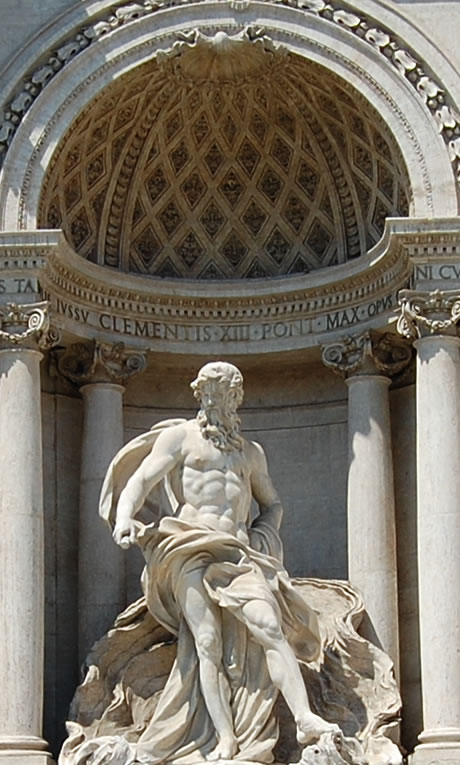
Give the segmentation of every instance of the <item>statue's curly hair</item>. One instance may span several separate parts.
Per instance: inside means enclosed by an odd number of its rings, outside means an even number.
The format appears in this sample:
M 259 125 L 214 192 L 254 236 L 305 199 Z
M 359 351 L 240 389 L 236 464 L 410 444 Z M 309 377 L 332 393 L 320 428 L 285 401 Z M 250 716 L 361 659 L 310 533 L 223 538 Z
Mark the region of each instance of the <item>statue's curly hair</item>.
M 200 399 L 201 388 L 202 384 L 210 380 L 218 380 L 216 381 L 228 384 L 228 389 L 234 392 L 234 398 L 236 407 L 240 405 L 243 399 L 244 394 L 243 387 L 243 376 L 237 367 L 230 363 L 221 361 L 211 362 L 204 365 L 200 370 L 196 378 L 190 385 L 194 394 L 195 398 Z

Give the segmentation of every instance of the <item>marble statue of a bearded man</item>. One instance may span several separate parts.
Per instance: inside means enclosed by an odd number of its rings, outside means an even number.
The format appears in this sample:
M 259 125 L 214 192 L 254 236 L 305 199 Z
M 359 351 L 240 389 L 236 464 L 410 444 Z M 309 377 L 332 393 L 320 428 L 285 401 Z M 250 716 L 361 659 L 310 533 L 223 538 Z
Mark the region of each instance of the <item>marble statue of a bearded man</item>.
M 273 708 L 280 690 L 295 720 L 298 741 L 304 745 L 339 729 L 313 713 L 295 654 L 315 661 L 321 648 L 316 614 L 295 590 L 281 562 L 281 545 L 278 533 L 282 515 L 282 506 L 270 479 L 263 448 L 241 436 L 237 408 L 243 399 L 242 376 L 236 367 L 225 362 L 206 363 L 191 386 L 201 406 L 196 419 L 160 423 L 138 447 L 129 445 L 114 459 L 103 489 L 100 514 L 108 518 L 116 507 L 114 540 L 124 548 L 136 542 L 141 546 L 146 563 L 142 580 L 148 608 L 156 620 L 177 637 L 177 657 L 153 716 L 136 745 L 138 760 L 151 763 L 233 759 L 271 763 L 278 727 Z M 135 518 L 153 496 L 160 505 L 160 520 L 147 526 Z M 259 515 L 250 523 L 251 498 L 259 505 Z M 165 499 L 157 499 L 160 485 Z

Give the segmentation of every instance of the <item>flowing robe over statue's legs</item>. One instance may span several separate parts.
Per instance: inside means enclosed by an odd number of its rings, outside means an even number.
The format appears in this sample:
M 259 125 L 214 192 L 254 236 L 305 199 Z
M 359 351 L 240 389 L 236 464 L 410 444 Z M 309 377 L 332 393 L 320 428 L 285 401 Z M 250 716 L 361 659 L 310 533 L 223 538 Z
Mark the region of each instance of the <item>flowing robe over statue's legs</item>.
M 200 689 L 198 658 L 193 638 L 180 605 L 179 589 L 190 572 L 199 573 L 208 597 L 220 608 L 223 650 L 221 670 L 226 676 L 221 678 L 228 692 L 234 730 L 239 749 L 236 759 L 264 762 L 272 762 L 272 751 L 277 739 L 277 725 L 273 710 L 277 694 L 267 670 L 264 649 L 251 636 L 242 610 L 246 602 L 257 600 L 270 604 L 277 614 L 284 633 L 295 651 L 312 659 L 317 659 L 320 642 L 316 615 L 292 587 L 287 572 L 275 557 L 251 549 L 231 535 L 189 524 L 175 518 L 163 518 L 156 529 L 146 529 L 140 540 L 146 560 L 143 582 L 148 607 L 155 619 L 178 637 L 177 658 L 162 694 L 152 720 L 138 742 L 139 757 L 154 762 L 191 762 L 206 756 L 216 746 L 216 734 Z M 264 547 L 270 548 L 268 530 Z

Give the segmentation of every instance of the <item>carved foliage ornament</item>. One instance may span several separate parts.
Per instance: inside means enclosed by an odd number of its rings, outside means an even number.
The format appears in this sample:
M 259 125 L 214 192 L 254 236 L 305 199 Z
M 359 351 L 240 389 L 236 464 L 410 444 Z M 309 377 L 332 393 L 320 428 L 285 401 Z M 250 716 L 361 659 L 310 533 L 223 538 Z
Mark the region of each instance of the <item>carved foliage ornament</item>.
M 401 306 L 401 312 L 397 324 L 398 332 L 406 338 L 415 339 L 431 334 L 442 334 L 457 335 L 457 324 L 460 319 L 460 294 L 458 290 L 452 291 L 443 291 L 437 290 L 430 292 L 423 292 L 407 290 L 402 290 L 399 294 L 399 302 Z
M 367 331 L 360 335 L 347 336 L 341 341 L 325 346 L 322 351 L 323 363 L 336 373 L 348 377 L 357 374 L 369 375 L 380 374 L 391 376 L 398 374 L 410 363 L 412 356 L 412 350 L 409 344 L 394 335 L 388 333 L 381 335 L 372 331 Z
M 57 357 L 57 369 L 64 377 L 73 383 L 80 385 L 99 382 L 109 382 L 121 384 L 125 383 L 129 377 L 136 373 L 145 370 L 145 356 L 141 354 L 127 351 L 125 349 L 124 343 L 108 343 L 93 341 L 88 343 L 77 343 L 71 346 Z
M 324 0 L 268 0 L 272 3 L 286 5 L 323 18 L 348 30 L 373 47 L 406 79 L 410 82 L 436 121 L 438 128 L 446 143 L 460 183 L 460 117 L 447 101 L 444 89 L 428 75 L 423 65 L 390 30 L 375 26 L 373 19 L 354 13 L 344 4 L 329 3 Z M 46 63 L 35 70 L 30 71 L 22 86 L 5 108 L 0 126 L 0 163 L 4 157 L 15 133 L 25 114 L 39 94 L 60 70 L 84 50 L 111 32 L 140 18 L 175 5 L 177 0 L 144 0 L 144 2 L 114 3 L 108 15 L 72 33 L 49 57 Z M 232 5 L 235 10 L 248 8 L 249 0 L 235 0 Z M 207 0 L 182 0 L 183 5 L 192 2 L 203 2 Z
M 39 348 L 45 350 L 56 344 L 59 340 L 59 334 L 57 330 L 50 326 L 50 319 L 48 311 L 48 302 L 44 302 L 22 305 L 10 303 L 0 307 L 0 346 L 19 346 Z

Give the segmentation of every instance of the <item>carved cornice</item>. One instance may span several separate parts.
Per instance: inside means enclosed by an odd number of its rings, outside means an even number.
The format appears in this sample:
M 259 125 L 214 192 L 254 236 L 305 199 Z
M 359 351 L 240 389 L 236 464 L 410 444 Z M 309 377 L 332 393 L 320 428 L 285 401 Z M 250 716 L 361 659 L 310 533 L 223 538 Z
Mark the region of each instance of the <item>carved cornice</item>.
M 0 233 L 0 285 L 14 282 L 17 275 L 23 277 L 28 272 L 17 268 L 22 259 L 13 257 L 15 252 L 31 249 L 35 237 L 37 250 L 43 255 L 43 268 L 34 270 L 43 294 L 49 301 L 63 334 L 74 338 L 93 339 L 111 343 L 123 340 L 131 348 L 179 353 L 228 353 L 277 352 L 317 346 L 339 339 L 345 334 L 359 334 L 368 329 L 383 330 L 392 320 L 397 303 L 396 293 L 409 285 L 414 268 L 421 262 L 441 262 L 460 275 L 459 219 L 395 219 L 388 220 L 383 238 L 369 254 L 353 261 L 306 275 L 241 282 L 212 282 L 212 293 L 209 283 L 141 277 L 98 266 L 76 255 L 61 232 L 51 231 Z M 7 263 L 11 264 L 11 271 L 1 270 Z M 454 276 L 449 277 L 451 286 L 456 284 Z M 4 295 L 5 302 L 16 298 Z
M 77 256 L 71 249 L 61 234 L 60 246 L 50 249 L 46 266 L 39 280 L 46 292 L 67 300 L 71 299 L 91 309 L 130 312 L 143 318 L 151 316 L 164 320 L 169 319 L 219 321 L 256 321 L 256 319 L 311 316 L 347 307 L 388 293 L 393 289 L 404 286 L 410 275 L 410 265 L 398 245 L 388 251 L 388 237 L 384 236 L 379 247 L 360 260 L 322 271 L 318 276 L 314 274 L 289 278 L 274 278 L 262 281 L 252 280 L 251 289 L 246 284 L 243 292 L 240 282 L 231 283 L 213 282 L 211 298 L 208 283 L 202 284 L 185 280 L 178 282 L 128 275 L 97 266 Z
M 59 332 L 50 325 L 50 318 L 48 309 L 49 305 L 47 301 L 21 305 L 12 302 L 0 307 L 0 348 L 28 348 L 46 350 L 59 342 Z
M 398 333 L 412 340 L 434 334 L 457 336 L 457 325 L 460 320 L 460 290 L 448 291 L 435 290 L 430 292 L 403 290 L 399 293 L 399 300 L 401 311 L 397 324 Z
M 381 334 L 372 331 L 368 331 L 360 335 L 346 336 L 341 341 L 327 345 L 322 350 L 322 359 L 324 364 L 337 374 L 348 378 L 355 375 L 373 375 L 378 374 L 391 377 L 400 373 L 407 367 L 412 358 L 412 349 L 408 343 L 394 335 L 389 333 Z
M 146 365 L 144 354 L 126 351 L 124 343 L 108 343 L 93 341 L 88 343 L 75 343 L 57 355 L 57 371 L 66 379 L 79 386 L 94 383 L 107 382 L 119 384 L 125 384 L 129 377 L 144 370 Z
M 345 2 L 327 2 L 323 0 L 263 0 L 273 5 L 287 5 L 305 14 L 321 18 L 344 29 L 370 46 L 405 80 L 409 82 L 432 116 L 444 140 L 455 170 L 460 167 L 460 121 L 443 87 L 431 75 L 428 65 L 418 59 L 414 51 L 391 30 L 369 16 L 359 13 Z M 0 163 L 4 158 L 19 125 L 37 97 L 56 75 L 76 57 L 110 33 L 139 19 L 176 6 L 178 0 L 149 0 L 127 3 L 123 0 L 112 4 L 110 10 L 91 20 L 86 25 L 72 31 L 49 56 L 45 63 L 31 70 L 21 80 L 21 84 L 4 109 L 4 118 L 0 125 Z M 251 0 L 234 0 L 230 4 L 234 10 L 247 9 Z M 182 0 L 183 5 L 190 3 L 203 3 L 207 0 Z

